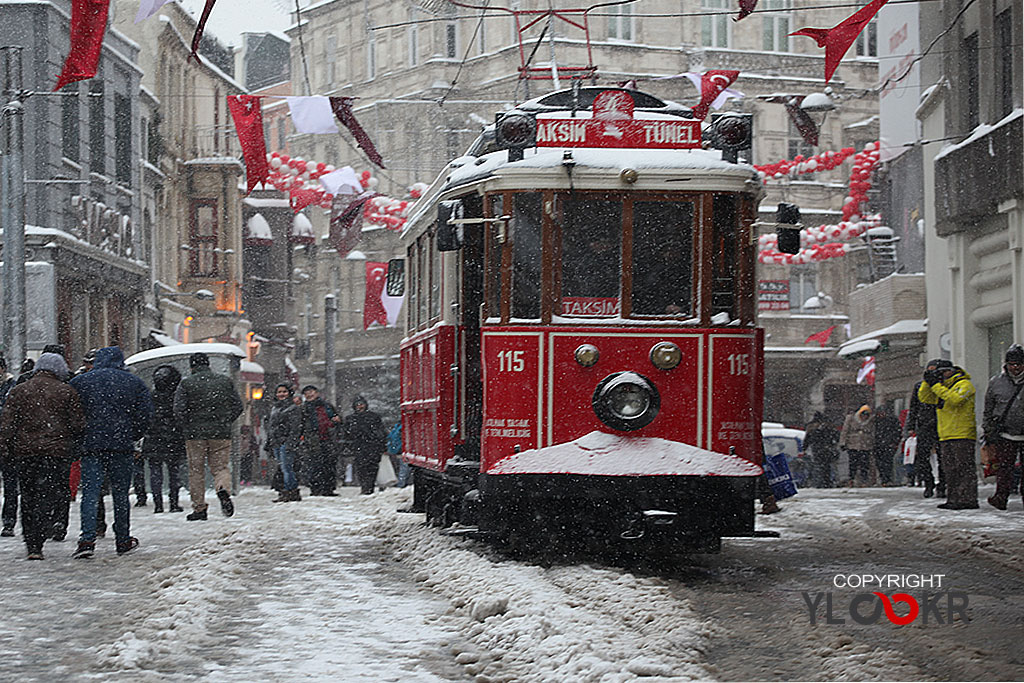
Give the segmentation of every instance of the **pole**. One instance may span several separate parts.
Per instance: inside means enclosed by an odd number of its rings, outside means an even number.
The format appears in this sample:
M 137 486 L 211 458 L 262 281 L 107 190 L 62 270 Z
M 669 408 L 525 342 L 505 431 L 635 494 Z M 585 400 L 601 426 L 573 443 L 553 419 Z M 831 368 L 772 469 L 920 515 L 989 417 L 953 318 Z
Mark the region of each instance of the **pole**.
M 3 230 L 3 308 L 5 324 L 3 337 L 4 351 L 12 369 L 20 368 L 26 352 L 25 234 L 25 209 L 23 155 L 23 135 L 22 46 L 0 47 L 0 71 L 6 103 L 3 107 L 2 155 L 0 159 L 0 191 L 3 195 L 0 216 L 0 226 Z
M 325 296 L 325 328 L 324 345 L 325 367 L 325 394 L 329 403 L 337 406 L 336 385 L 335 352 L 335 329 L 338 309 L 335 295 L 330 293 Z

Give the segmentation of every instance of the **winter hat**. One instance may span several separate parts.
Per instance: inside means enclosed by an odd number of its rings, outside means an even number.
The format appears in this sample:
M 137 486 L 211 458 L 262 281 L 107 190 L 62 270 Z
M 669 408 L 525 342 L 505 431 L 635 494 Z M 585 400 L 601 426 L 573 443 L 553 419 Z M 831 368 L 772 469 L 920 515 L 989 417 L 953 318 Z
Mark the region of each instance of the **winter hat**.
M 869 417 L 872 411 L 870 406 L 865 404 L 860 407 L 857 411 L 857 415 L 863 417 Z
M 189 357 L 190 368 L 194 369 L 200 367 L 209 367 L 210 363 L 208 355 L 202 352 L 196 352 Z
M 156 390 L 169 392 L 175 390 L 180 383 L 181 379 L 181 375 L 177 369 L 169 365 L 160 365 L 154 372 L 153 379 Z
M 363 405 L 368 407 L 368 403 L 364 397 L 360 395 L 355 395 L 352 400 L 352 404 L 353 410 L 359 405 Z
M 63 357 L 55 353 L 43 353 L 39 358 L 35 365 L 35 371 L 47 371 L 52 373 L 59 379 L 66 380 L 69 374 L 69 370 L 66 362 Z
M 32 371 L 35 366 L 34 361 L 30 358 L 25 358 L 22 363 L 20 370 L 21 373 L 27 373 Z
M 950 360 L 944 359 L 936 359 L 932 361 L 929 361 L 929 365 L 934 365 L 936 369 L 941 370 L 950 369 L 954 368 L 954 364 Z
M 1006 350 L 1004 361 L 1007 362 L 1015 362 L 1019 363 L 1024 362 L 1024 347 L 1020 344 L 1015 343 Z

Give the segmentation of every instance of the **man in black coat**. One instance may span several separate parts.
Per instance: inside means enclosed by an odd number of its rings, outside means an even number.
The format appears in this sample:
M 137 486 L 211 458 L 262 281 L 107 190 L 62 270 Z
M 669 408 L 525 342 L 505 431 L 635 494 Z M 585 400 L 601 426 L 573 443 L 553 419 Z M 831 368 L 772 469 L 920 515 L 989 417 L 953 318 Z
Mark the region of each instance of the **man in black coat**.
M 824 488 L 834 487 L 833 468 L 838 460 L 838 451 L 839 431 L 833 426 L 822 412 L 816 412 L 813 417 L 811 423 L 807 425 L 805 433 L 804 446 L 805 451 L 811 455 L 812 486 Z
M 337 471 L 336 428 L 341 419 L 333 405 L 323 399 L 315 385 L 306 385 L 302 390 L 304 401 L 301 411 L 301 438 L 305 452 L 304 464 L 308 466 L 308 480 L 311 496 L 336 496 Z
M 344 439 L 349 452 L 355 457 L 355 467 L 362 494 L 369 495 L 374 492 L 381 454 L 385 451 L 387 436 L 380 416 L 369 410 L 367 401 L 358 394 L 352 401 L 353 413 L 346 416 L 343 422 Z
M 118 346 L 98 349 L 94 369 L 71 380 L 70 384 L 79 393 L 86 421 L 86 427 L 80 444 L 82 477 L 81 534 L 75 557 L 86 558 L 93 556 L 96 534 L 97 506 L 104 475 L 109 479 L 114 506 L 114 528 L 117 552 L 121 555 L 138 547 L 138 540 L 130 536 L 130 507 L 128 493 L 134 467 L 134 443 L 144 435 L 149 425 L 153 411 L 151 394 L 143 381 L 124 368 L 123 353 Z
M 3 484 L 2 529 L 0 531 L 0 536 L 11 537 L 15 535 L 14 529 L 16 525 L 19 499 L 19 487 L 16 467 L 13 461 L 6 459 L 0 459 L 0 476 L 2 476 Z M 0 358 L 0 412 L 2 410 L 10 391 L 15 385 L 18 380 L 8 371 L 5 359 Z
M 181 375 L 172 365 L 162 365 L 155 370 L 153 375 L 154 387 L 153 395 L 154 409 L 154 418 L 144 439 L 142 449 L 142 457 L 148 461 L 150 469 L 150 481 L 155 513 L 163 513 L 163 469 L 166 464 L 168 475 L 168 499 L 170 512 L 180 512 L 184 510 L 179 503 L 179 492 L 182 482 L 181 471 L 186 459 L 186 444 L 183 432 L 174 414 L 173 406 L 175 393 L 181 381 Z
M 890 486 L 893 482 L 893 467 L 894 457 L 901 439 L 901 426 L 898 419 L 892 414 L 887 406 L 881 405 L 876 408 L 874 427 L 875 431 L 874 448 L 873 452 L 875 464 L 879 475 L 879 484 L 883 486 Z

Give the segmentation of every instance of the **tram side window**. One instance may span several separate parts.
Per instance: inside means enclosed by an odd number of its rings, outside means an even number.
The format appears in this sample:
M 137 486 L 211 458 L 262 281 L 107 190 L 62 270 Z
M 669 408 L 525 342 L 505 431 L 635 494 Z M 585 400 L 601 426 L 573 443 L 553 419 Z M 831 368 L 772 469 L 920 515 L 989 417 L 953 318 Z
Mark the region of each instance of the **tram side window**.
M 737 275 L 736 269 L 738 264 L 737 253 L 738 216 L 736 196 L 730 195 L 715 195 L 713 199 L 712 264 L 712 315 L 722 312 L 729 314 L 730 321 L 738 317 L 735 305 L 735 282 Z
M 566 315 L 617 315 L 620 310 L 619 302 L 620 288 L 622 203 L 615 201 L 574 198 L 565 202 L 562 221 L 562 243 L 561 314 Z
M 512 288 L 512 309 L 511 316 L 515 318 L 536 319 L 540 318 L 540 298 L 542 251 L 541 193 L 524 193 L 515 195 L 511 237 L 513 253 Z
M 692 315 L 692 255 L 694 211 L 692 202 L 634 202 L 632 266 L 632 313 L 642 315 Z
M 418 263 L 419 277 L 416 282 L 419 290 L 419 302 L 418 327 L 425 327 L 430 321 L 429 300 L 429 293 L 431 273 L 430 268 L 432 262 L 427 235 L 423 234 L 417 239 L 418 253 Z
M 501 314 L 500 306 L 501 298 L 501 267 L 502 253 L 507 227 L 496 222 L 486 224 L 489 232 L 487 262 L 487 317 L 499 318 Z M 499 217 L 504 215 L 502 196 L 492 196 L 490 212 L 491 217 Z
M 429 302 L 430 320 L 435 321 L 441 318 L 441 311 L 440 288 L 441 290 L 440 253 L 436 247 L 436 237 L 434 233 L 428 233 L 427 250 L 429 265 L 430 281 Z
M 417 314 L 419 309 L 418 302 L 419 278 L 420 272 L 418 266 L 418 245 L 414 242 L 409 246 L 407 255 L 408 281 L 410 284 L 408 288 L 409 294 L 409 301 L 406 307 L 407 313 L 407 326 L 409 330 L 415 330 L 418 326 Z

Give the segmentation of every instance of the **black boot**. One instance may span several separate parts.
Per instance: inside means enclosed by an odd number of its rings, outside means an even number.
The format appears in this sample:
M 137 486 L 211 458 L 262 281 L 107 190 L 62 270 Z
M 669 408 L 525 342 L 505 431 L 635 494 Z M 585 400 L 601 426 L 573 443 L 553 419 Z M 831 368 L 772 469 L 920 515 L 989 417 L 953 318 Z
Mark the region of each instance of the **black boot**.
M 187 521 L 205 521 L 208 519 L 206 509 L 201 511 L 195 511 L 187 515 L 186 518 Z
M 164 512 L 162 496 L 161 497 L 153 496 L 153 508 L 154 506 L 153 513 L 162 513 Z
M 231 517 L 234 513 L 234 506 L 230 496 L 227 490 L 222 489 L 217 491 L 217 495 L 220 500 L 222 512 L 225 517 Z

